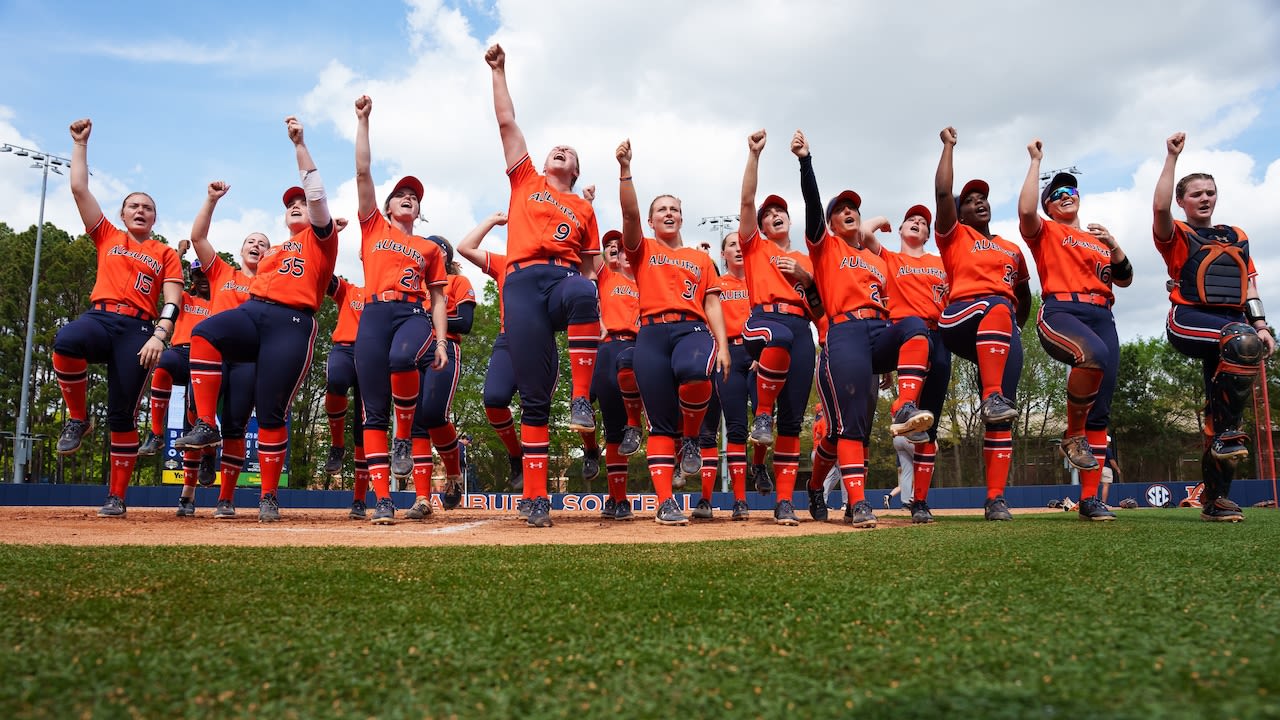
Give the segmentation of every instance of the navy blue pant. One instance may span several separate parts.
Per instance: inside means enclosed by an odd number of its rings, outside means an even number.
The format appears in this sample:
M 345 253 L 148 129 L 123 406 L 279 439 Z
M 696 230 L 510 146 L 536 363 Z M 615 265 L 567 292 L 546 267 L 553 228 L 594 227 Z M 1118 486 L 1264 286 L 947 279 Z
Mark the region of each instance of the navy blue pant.
M 205 319 L 194 328 L 193 335 L 204 338 L 222 354 L 224 364 L 248 364 L 252 370 L 233 368 L 232 376 L 223 378 L 224 387 L 234 394 L 237 390 L 227 386 L 253 387 L 252 396 L 260 427 L 270 429 L 285 427 L 292 401 L 301 385 L 311 362 L 317 328 L 313 315 L 307 311 L 255 299 L 251 299 L 238 307 Z M 228 419 L 233 419 L 233 413 L 224 411 Z
M 518 349 L 520 362 L 513 364 L 514 374 L 521 401 L 521 424 L 533 426 L 544 426 L 548 424 L 552 396 L 558 375 L 559 356 L 555 336 L 556 332 L 566 330 L 570 324 L 589 323 L 600 319 L 595 285 L 574 269 L 548 264 L 536 264 L 518 268 L 507 276 L 503 290 L 506 335 L 511 347 Z
M 605 443 L 621 443 L 627 422 L 626 408 L 618 383 L 617 374 L 622 368 L 620 362 L 624 353 L 628 356 L 628 361 L 633 362 L 636 339 L 618 339 L 604 342 L 599 345 L 591 385 L 592 399 L 600 405 Z
M 357 375 L 362 394 L 365 427 L 375 430 L 386 430 L 390 425 L 392 402 L 391 373 L 416 370 L 431 341 L 432 327 L 429 317 L 421 304 L 403 301 L 379 302 L 367 302 L 362 312 L 354 348 Z
M 1010 300 L 997 296 L 992 296 L 948 304 L 943 314 L 941 334 L 947 349 L 952 353 L 976 364 L 978 360 L 976 347 L 979 323 L 991 307 L 998 304 L 1007 306 L 1013 319 L 1008 354 L 1001 383 L 1001 393 L 1012 402 L 1016 400 L 1016 391 L 1023 364 L 1023 353 L 1016 313 Z M 948 318 L 955 319 L 948 323 Z
M 353 390 L 353 406 L 356 410 L 353 414 L 352 430 L 354 445 L 358 448 L 363 447 L 362 399 L 355 367 L 353 343 L 336 343 L 331 347 L 326 366 L 326 393 L 344 395 Z
M 426 362 L 421 370 L 421 387 L 412 427 L 412 438 L 429 438 L 431 429 L 442 427 L 450 422 L 450 409 L 460 376 L 460 347 L 458 343 L 446 340 L 446 348 L 447 362 L 443 368 L 437 369 L 430 367 L 430 363 Z M 433 360 L 435 350 L 433 341 L 429 351 L 424 357 Z
M 715 340 L 702 321 L 681 321 L 670 323 L 656 323 L 642 326 L 639 331 L 634 353 L 633 368 L 650 427 L 650 435 L 682 437 L 682 421 L 679 404 L 678 389 L 683 384 L 700 380 L 709 380 L 715 360 Z
M 951 354 L 944 342 L 940 331 L 935 328 L 928 331 L 930 342 L 930 364 L 929 371 L 921 390 L 918 407 L 933 413 L 935 420 L 927 431 L 930 442 L 936 442 L 939 421 L 942 416 L 943 405 L 948 391 L 951 377 Z
M 748 427 L 747 407 L 749 398 L 754 390 L 754 377 L 750 371 L 752 360 L 744 343 L 731 344 L 729 350 L 731 360 L 728 378 L 719 373 L 713 373 L 715 388 L 699 437 L 699 446 L 704 449 L 717 447 L 716 438 L 719 428 L 719 422 L 722 414 L 725 422 L 726 441 L 730 443 L 743 444 L 747 443 Z
M 1041 345 L 1051 357 L 1072 367 L 1102 370 L 1102 381 L 1086 421 L 1086 429 L 1106 429 L 1109 425 L 1109 411 L 1115 388 L 1120 357 L 1120 346 L 1113 315 L 1109 308 L 1080 302 L 1061 301 L 1050 298 L 1043 301 L 1037 321 L 1037 332 Z
M 1243 313 L 1229 309 L 1217 310 L 1184 305 L 1173 305 L 1167 320 L 1166 331 L 1168 340 L 1173 348 L 1185 356 L 1201 360 L 1205 392 L 1207 398 L 1212 390 L 1212 381 L 1221 359 L 1220 330 L 1230 323 L 1247 323 Z
M 803 317 L 780 313 L 760 312 L 754 308 L 744 327 L 743 336 L 752 359 L 758 360 L 765 347 L 782 347 L 790 352 L 790 364 L 787 378 L 776 402 L 777 423 L 776 428 L 777 435 L 798 437 L 804 420 L 814 379 L 816 357 L 813 337 L 809 321 Z
M 877 374 L 896 371 L 899 351 L 903 343 L 915 336 L 928 336 L 928 328 L 920 318 L 906 318 L 897 322 L 875 319 L 849 320 L 831 325 L 827 335 L 826 353 L 827 361 L 818 378 L 818 387 L 832 437 L 866 441 L 869 437 L 873 413 L 879 386 Z
M 502 332 L 497 335 L 490 357 L 486 372 L 483 390 L 483 405 L 487 408 L 496 408 L 509 407 L 516 392 L 516 383 L 506 333 Z
M 68 357 L 84 359 L 91 364 L 106 364 L 108 385 L 107 402 L 109 429 L 113 432 L 126 432 L 135 430 L 138 410 L 150 371 L 139 363 L 138 353 L 155 331 L 151 322 L 101 310 L 90 310 L 63 326 L 55 335 L 53 351 Z

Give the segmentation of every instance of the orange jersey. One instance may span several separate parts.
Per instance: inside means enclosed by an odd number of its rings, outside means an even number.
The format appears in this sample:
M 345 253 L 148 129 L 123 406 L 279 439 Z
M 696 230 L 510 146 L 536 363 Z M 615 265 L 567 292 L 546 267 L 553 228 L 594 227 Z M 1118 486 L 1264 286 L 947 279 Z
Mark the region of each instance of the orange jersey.
M 593 207 L 585 199 L 571 192 L 562 193 L 552 188 L 544 176 L 535 170 L 530 158 L 527 154 L 507 171 L 511 187 L 508 228 L 507 255 L 509 262 L 518 263 L 541 260 L 560 259 L 577 266 L 585 255 L 598 255 L 600 251 L 599 233 Z
M 173 346 L 189 345 L 191 341 L 191 332 L 195 325 L 211 315 L 211 301 L 190 294 L 184 291 L 182 297 L 181 313 L 176 321 L 172 341 Z
M 1111 281 L 1111 250 L 1087 231 L 1050 220 L 1042 220 L 1040 233 L 1035 237 L 1022 236 L 1033 256 L 1040 281 L 1042 295 L 1054 293 L 1088 293 L 1105 296 L 1110 301 L 1114 300 Z
M 827 336 L 830 326 L 830 319 L 825 315 L 813 320 L 817 333 L 818 345 L 824 347 L 826 342 Z
M 1173 235 L 1165 241 L 1155 238 L 1156 247 L 1165 261 L 1169 277 L 1175 283 L 1168 297 L 1172 303 L 1182 305 L 1198 305 L 1206 303 L 1193 302 L 1186 297 L 1181 286 L 1183 272 L 1190 255 L 1190 241 L 1187 234 L 1194 233 L 1194 228 L 1182 221 L 1175 221 Z M 1257 272 L 1251 256 L 1248 256 L 1245 265 L 1247 280 L 1256 279 Z M 1231 227 L 1239 238 L 1248 248 L 1248 236 L 1239 228 Z M 1218 229 L 1225 229 L 1225 226 L 1218 226 Z
M 808 242 L 810 256 L 813 260 L 815 281 L 827 315 L 831 317 L 862 309 L 873 309 L 888 314 L 889 275 L 888 266 L 884 259 L 867 249 L 852 246 L 826 230 L 820 242 Z
M 338 319 L 331 337 L 333 343 L 354 343 L 357 335 L 360 318 L 365 304 L 365 291 L 363 286 L 354 285 L 341 278 L 337 278 L 337 288 L 332 297 L 338 308 Z
M 1023 253 L 1019 247 L 997 235 L 989 239 L 973 228 L 958 222 L 949 233 L 937 235 L 937 242 L 950 285 L 950 299 L 1000 296 L 1016 303 L 1014 288 L 1030 279 Z
M 936 328 L 939 317 L 947 302 L 947 275 L 940 255 L 926 253 L 919 257 L 887 250 L 881 246 L 881 255 L 888 267 L 890 278 L 889 310 L 891 320 L 896 321 L 910 317 L 922 318 L 932 328 Z
M 369 297 L 376 297 L 383 293 L 399 295 L 396 299 L 424 301 L 428 295 L 427 287 L 443 287 L 446 281 L 445 258 L 438 245 L 421 237 L 410 235 L 391 225 L 377 209 L 361 221 L 362 244 L 361 255 L 363 262 L 365 287 Z
M 752 305 L 784 303 L 794 305 L 807 313 L 807 303 L 804 298 L 803 287 L 787 278 L 777 267 L 778 257 L 790 256 L 809 273 L 813 274 L 813 264 L 810 257 L 796 251 L 783 251 L 776 243 L 763 237 L 758 230 L 742 242 L 746 281 Z
M 210 314 L 215 315 L 228 309 L 235 308 L 249 299 L 249 291 L 253 276 L 235 268 L 215 254 L 212 262 L 204 271 L 210 283 L 211 299 Z
M 723 274 L 717 279 L 716 284 L 720 291 L 721 308 L 725 327 L 726 337 L 731 339 L 742 335 L 743 328 L 750 314 L 751 305 L 750 298 L 745 279 L 740 279 L 730 274 Z
M 622 333 L 634 334 L 638 331 L 640 310 L 640 296 L 637 281 L 611 269 L 607 264 L 600 269 L 597 277 L 598 293 L 601 315 L 601 322 L 605 332 L 609 334 Z
M 505 321 L 503 291 L 508 263 L 505 255 L 485 251 L 485 264 L 480 268 L 484 273 L 494 279 L 497 289 L 500 318 L 500 332 L 505 332 Z
M 688 247 L 670 248 L 651 238 L 644 238 L 635 251 L 622 247 L 635 274 L 639 293 L 639 310 L 641 317 L 669 312 L 680 312 L 692 315 L 705 322 L 704 298 L 707 293 L 717 293 L 719 288 L 714 286 L 717 271 L 709 256 L 704 252 Z
M 451 319 L 457 317 L 457 308 L 462 304 L 469 303 L 473 305 L 476 303 L 476 296 L 473 286 L 465 276 L 459 275 L 448 275 L 445 288 L 446 308 L 446 316 Z M 461 342 L 461 336 L 454 333 L 448 333 L 447 339 L 456 342 Z M 429 302 L 427 306 L 429 310 Z
M 311 226 L 282 243 L 266 250 L 250 285 L 251 295 L 291 307 L 314 311 L 318 309 L 332 277 L 338 250 L 338 232 L 335 226 L 330 236 L 324 240 L 319 239 Z
M 130 235 L 111 224 L 104 215 L 88 232 L 97 250 L 97 277 L 91 293 L 91 302 L 125 305 L 136 310 L 145 319 L 157 318 L 157 306 L 163 297 L 162 285 L 167 282 L 183 283 L 183 272 L 179 257 L 172 248 L 152 238 L 140 243 Z

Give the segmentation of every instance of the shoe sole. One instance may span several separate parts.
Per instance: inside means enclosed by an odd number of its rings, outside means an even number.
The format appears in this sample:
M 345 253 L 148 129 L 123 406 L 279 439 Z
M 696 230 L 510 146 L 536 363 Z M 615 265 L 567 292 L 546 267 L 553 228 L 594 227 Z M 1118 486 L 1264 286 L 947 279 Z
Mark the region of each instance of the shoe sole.
M 569 425 L 569 429 L 576 432 L 591 432 L 596 430 L 596 426 L 594 423 L 588 426 L 580 423 L 575 423 L 571 422 Z
M 1014 421 L 1019 417 L 1019 411 L 1010 411 L 994 416 L 983 416 L 982 421 L 986 424 L 995 424 Z
M 750 444 L 759 445 L 767 447 L 774 445 L 774 437 L 762 438 L 758 438 L 754 435 L 749 438 Z
M 918 519 L 913 517 L 911 522 L 914 524 L 931 524 L 935 522 L 935 519 L 932 517 Z
M 828 521 L 829 517 L 829 513 L 824 512 L 822 513 L 818 513 L 810 512 L 809 514 L 813 520 L 820 522 L 824 522 Z
M 545 528 L 552 527 L 553 523 L 550 517 L 542 517 L 544 518 L 536 519 L 530 518 L 526 520 L 526 524 L 530 527 L 537 528 Z
M 110 518 L 116 518 L 125 517 L 127 513 L 104 513 L 100 512 L 96 515 L 99 517 Z
M 260 524 L 264 524 L 275 523 L 280 521 L 280 517 L 268 518 L 259 516 L 258 521 Z
M 1211 522 L 1241 522 L 1245 519 L 1243 515 L 1222 516 L 1208 515 L 1202 513 L 1200 517 L 1202 521 Z
M 633 512 L 628 514 L 619 516 L 618 515 L 612 516 L 612 519 L 623 522 L 627 522 L 635 520 L 637 516 Z
M 88 427 L 81 437 L 80 442 L 77 443 L 75 447 L 66 449 L 57 448 L 56 451 L 58 455 L 66 456 L 75 454 L 82 446 L 84 438 L 88 436 L 94 432 L 96 423 L 91 417 L 88 422 Z
M 174 443 L 173 447 L 178 450 L 192 450 L 203 449 L 211 447 L 218 447 L 222 445 L 222 439 L 214 442 L 202 444 L 182 444 Z
M 989 515 L 985 517 L 985 520 L 990 521 L 1012 521 L 1012 515 Z
M 798 518 L 779 518 L 775 517 L 775 525 L 794 527 L 800 524 Z
M 1222 454 L 1210 453 L 1213 458 L 1221 461 L 1236 462 L 1244 460 L 1248 458 L 1249 454 L 1247 450 L 1241 452 L 1226 454 Z
M 912 417 L 907 420 L 907 422 L 900 424 L 895 423 L 890 426 L 891 434 L 895 436 L 905 435 L 914 432 L 927 430 L 934 422 L 933 414 L 926 411 Z
M 688 518 L 683 518 L 676 520 L 666 520 L 655 517 L 655 523 L 666 526 L 684 526 L 689 524 Z
M 749 515 L 743 514 L 738 515 L 734 515 L 730 517 L 732 521 L 745 521 L 749 520 Z
M 1090 521 L 1101 521 L 1105 522 L 1117 520 L 1114 515 L 1110 516 L 1094 516 L 1094 517 L 1083 515 L 1077 515 L 1081 520 Z
M 215 514 L 211 517 L 216 520 L 220 520 L 235 519 L 237 515 L 233 514 Z
M 1098 469 L 1100 467 L 1095 458 L 1091 465 L 1085 465 L 1077 462 L 1067 455 L 1065 457 L 1068 463 L 1074 468 L 1083 471 L 1090 471 Z
M 354 520 L 367 520 L 367 514 L 348 513 L 348 518 Z
M 857 522 L 853 522 L 850 518 L 850 523 L 853 528 L 866 529 L 875 528 L 877 524 L 877 520 L 866 520 Z
M 395 518 L 376 518 L 371 521 L 373 525 L 395 525 Z
M 713 513 L 709 511 L 704 514 L 700 514 L 695 511 L 689 516 L 693 519 L 697 519 L 710 520 L 714 518 Z

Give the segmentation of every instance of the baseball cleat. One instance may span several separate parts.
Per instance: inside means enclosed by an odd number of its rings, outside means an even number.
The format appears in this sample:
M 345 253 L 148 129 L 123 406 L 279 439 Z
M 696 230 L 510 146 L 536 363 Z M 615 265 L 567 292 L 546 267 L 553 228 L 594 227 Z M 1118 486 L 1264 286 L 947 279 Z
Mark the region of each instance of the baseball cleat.
M 549 498 L 545 497 L 540 497 L 532 499 L 529 514 L 526 521 L 529 526 L 539 528 L 551 527 L 553 524 L 550 514 L 551 508 Z
M 279 508 L 277 499 L 275 494 L 271 493 L 267 493 L 260 498 L 258 521 L 261 523 L 268 523 L 275 522 L 280 520 Z
M 851 510 L 847 513 L 849 524 L 856 528 L 872 528 L 876 527 L 877 519 L 869 502 L 864 499 L 853 504 Z
M 178 506 L 176 512 L 176 517 L 191 517 L 195 515 L 195 508 L 194 498 L 186 498 L 180 497 L 178 501 Z
M 828 521 L 829 515 L 829 509 L 825 501 L 825 493 L 823 488 L 820 487 L 816 489 L 808 488 L 808 494 L 809 502 L 808 511 L 811 517 L 815 520 L 822 522 Z
M 928 524 L 934 522 L 934 518 L 926 501 L 921 500 L 917 501 L 912 501 L 909 506 L 911 513 L 911 519 L 913 524 Z
M 342 470 L 345 454 L 345 446 L 331 446 L 327 458 L 324 469 L 325 473 L 332 475 L 340 474 Z
M 775 524 L 786 526 L 799 526 L 799 521 L 794 510 L 793 503 L 789 500 L 781 500 L 775 505 L 774 514 Z
M 908 435 L 925 431 L 933 424 L 934 417 L 931 412 L 919 409 L 913 402 L 907 402 L 894 413 L 890 429 L 892 436 Z
M 642 432 L 639 427 L 629 425 L 624 428 L 622 440 L 619 447 L 619 451 L 622 455 L 627 456 L 633 455 L 639 450 L 641 442 Z
M 1071 465 L 1080 470 L 1087 471 L 1098 469 L 1099 465 L 1088 440 L 1083 434 L 1063 439 L 1059 447 L 1060 451 Z
M 772 415 L 767 413 L 759 413 L 755 417 L 752 423 L 752 428 L 750 434 L 750 441 L 755 444 L 759 445 L 768 446 L 772 445 L 774 441 L 774 420 Z
M 140 445 L 138 451 L 138 455 L 142 457 L 151 456 L 155 455 L 161 449 L 162 443 L 161 437 L 153 431 L 148 431 L 147 437 Z
M 371 523 L 375 525 L 393 525 L 395 522 L 395 506 L 390 497 L 379 498 L 376 504 Z
M 69 455 L 75 453 L 80 447 L 84 436 L 93 430 L 93 420 L 82 420 L 68 419 L 65 423 L 57 442 L 57 452 L 62 455 Z
M 412 477 L 414 465 L 412 450 L 412 440 L 407 438 L 394 438 L 392 442 L 392 448 L 390 462 L 390 472 L 398 479 L 404 481 Z
M 1114 521 L 1117 517 L 1106 505 L 1096 498 L 1086 498 L 1081 501 L 1078 506 L 1078 514 L 1081 520 L 1096 521 Z
M 203 420 L 198 420 L 190 432 L 174 440 L 173 445 L 176 449 L 182 450 L 199 449 L 221 445 L 222 440 L 219 430 Z
M 593 409 L 589 399 L 585 397 L 576 397 L 571 400 L 570 411 L 570 429 L 577 432 L 594 431 L 596 427 Z
M 667 498 L 659 507 L 655 515 L 655 520 L 658 524 L 675 526 L 678 525 L 687 525 L 690 521 L 681 511 L 673 498 Z
M 418 497 L 412 507 L 406 511 L 404 517 L 411 520 L 423 520 L 430 516 L 433 512 L 429 498 L 423 497 Z
M 219 500 L 216 505 L 213 515 L 214 519 L 230 519 L 235 517 L 236 511 L 233 502 L 228 500 Z
M 691 512 L 691 517 L 695 519 L 713 519 L 713 509 L 709 499 L 703 498 L 698 501 L 695 507 Z
M 1003 496 L 998 496 L 988 500 L 984 503 L 984 516 L 987 521 L 1010 521 L 1013 519 L 1008 507 L 1007 502 Z
M 114 495 L 109 495 L 103 505 L 98 511 L 98 516 L 103 517 L 122 517 L 126 514 L 127 510 L 126 506 L 122 498 Z

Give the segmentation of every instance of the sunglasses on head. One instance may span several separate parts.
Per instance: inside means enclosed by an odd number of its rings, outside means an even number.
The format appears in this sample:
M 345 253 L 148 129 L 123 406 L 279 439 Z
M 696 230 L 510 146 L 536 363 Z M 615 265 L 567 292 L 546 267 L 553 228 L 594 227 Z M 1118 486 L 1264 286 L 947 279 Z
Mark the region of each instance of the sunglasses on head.
M 1049 196 L 1049 202 L 1056 202 L 1061 200 L 1066 197 L 1079 197 L 1078 189 L 1074 187 L 1066 186 L 1054 190 Z

